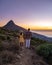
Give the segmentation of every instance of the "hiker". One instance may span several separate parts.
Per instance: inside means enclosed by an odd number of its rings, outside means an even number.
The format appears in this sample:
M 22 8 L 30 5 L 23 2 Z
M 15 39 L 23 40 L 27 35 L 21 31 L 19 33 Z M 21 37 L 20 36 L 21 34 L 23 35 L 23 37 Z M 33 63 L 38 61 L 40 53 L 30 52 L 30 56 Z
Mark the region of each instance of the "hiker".
M 25 36 L 26 48 L 30 48 L 30 44 L 32 33 L 30 32 L 30 28 L 28 28 L 28 30 L 25 34 Z
M 23 47 L 24 43 L 24 41 L 23 32 L 20 32 L 19 39 L 20 46 Z

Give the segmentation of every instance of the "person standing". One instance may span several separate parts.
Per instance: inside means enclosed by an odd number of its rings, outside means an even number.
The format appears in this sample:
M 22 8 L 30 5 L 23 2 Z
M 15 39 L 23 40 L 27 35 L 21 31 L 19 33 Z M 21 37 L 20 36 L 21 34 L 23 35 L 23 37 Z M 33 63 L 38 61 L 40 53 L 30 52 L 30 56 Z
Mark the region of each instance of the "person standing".
M 21 49 L 22 48 L 24 44 L 24 39 L 23 32 L 21 32 L 19 36 L 19 41 Z
M 25 36 L 26 48 L 30 48 L 30 44 L 32 33 L 30 32 L 30 28 L 28 28 L 28 30 L 25 34 Z

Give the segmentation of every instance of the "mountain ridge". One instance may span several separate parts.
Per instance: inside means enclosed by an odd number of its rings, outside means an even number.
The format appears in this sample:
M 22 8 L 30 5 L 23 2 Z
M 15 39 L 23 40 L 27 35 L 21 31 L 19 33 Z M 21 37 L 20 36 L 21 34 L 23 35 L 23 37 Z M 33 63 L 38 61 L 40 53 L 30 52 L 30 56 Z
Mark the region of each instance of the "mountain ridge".
M 13 31 L 18 30 L 18 31 L 21 30 L 25 32 L 27 32 L 27 30 L 17 25 L 12 21 L 14 20 L 10 20 L 6 25 L 1 28 Z M 47 42 L 52 42 L 52 38 L 47 37 L 43 35 L 37 33 L 33 33 L 32 31 L 32 37 L 38 38 L 44 40 L 49 41 Z
M 2 27 L 3 29 L 12 30 L 12 31 L 19 30 L 17 31 L 21 30 L 25 31 L 27 30 L 15 24 L 13 20 L 10 20 L 7 24 Z

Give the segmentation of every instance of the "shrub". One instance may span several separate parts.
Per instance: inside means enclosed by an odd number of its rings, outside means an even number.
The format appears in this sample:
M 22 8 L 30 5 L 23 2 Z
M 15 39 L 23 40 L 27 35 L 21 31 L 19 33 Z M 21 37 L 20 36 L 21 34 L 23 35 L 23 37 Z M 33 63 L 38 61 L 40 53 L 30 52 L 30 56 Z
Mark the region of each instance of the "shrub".
M 11 52 L 6 50 L 7 51 L 2 51 L 0 54 L 0 58 L 1 62 L 0 60 L 0 65 L 7 64 L 8 63 L 12 63 L 14 59 L 15 61 L 16 57 L 14 54 L 14 53 Z
M 11 43 L 8 48 L 8 50 L 19 53 L 19 45 L 14 43 Z
M 9 44 L 7 43 L 5 43 L 1 42 L 0 45 L 0 51 L 7 50 L 9 48 Z
M 13 41 L 9 42 L 0 42 L 0 51 L 8 50 L 11 51 L 15 52 L 19 52 L 19 46 L 17 42 L 15 41 L 11 42 Z
M 49 51 L 48 48 L 42 45 L 37 47 L 37 52 L 38 54 L 43 56 L 46 57 L 49 55 Z
M 11 41 L 11 37 L 9 36 L 7 36 L 7 40 L 10 41 Z
M 0 29 L 0 33 L 3 34 L 5 34 L 5 31 Z
M 38 45 L 36 44 L 38 43 L 33 40 L 31 40 L 31 45 Z
M 3 49 L 3 45 L 1 41 L 0 43 L 0 51 L 4 50 Z
M 38 54 L 44 57 L 48 62 L 52 63 L 52 44 L 44 44 L 37 46 L 36 50 Z
M 0 39 L 2 40 L 6 40 L 6 36 L 4 35 L 0 35 Z
M 39 44 L 46 43 L 47 43 L 47 41 L 37 38 L 32 37 L 31 40 L 35 40 L 33 41 Z
M 38 54 L 43 56 L 44 57 L 49 57 L 47 56 L 52 55 L 52 44 L 41 44 L 43 45 L 39 45 L 36 49 Z

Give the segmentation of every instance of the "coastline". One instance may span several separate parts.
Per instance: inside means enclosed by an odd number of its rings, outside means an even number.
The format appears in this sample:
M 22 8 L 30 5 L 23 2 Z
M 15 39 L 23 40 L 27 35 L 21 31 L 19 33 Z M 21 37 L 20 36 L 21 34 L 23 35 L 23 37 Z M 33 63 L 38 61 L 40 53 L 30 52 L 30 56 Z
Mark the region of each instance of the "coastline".
M 39 34 L 47 37 L 52 38 L 52 31 L 46 30 L 47 31 L 43 30 L 31 30 L 31 32 Z
M 32 37 L 38 38 L 49 42 L 52 42 L 52 37 L 48 37 L 44 35 L 33 32 L 32 33 Z

